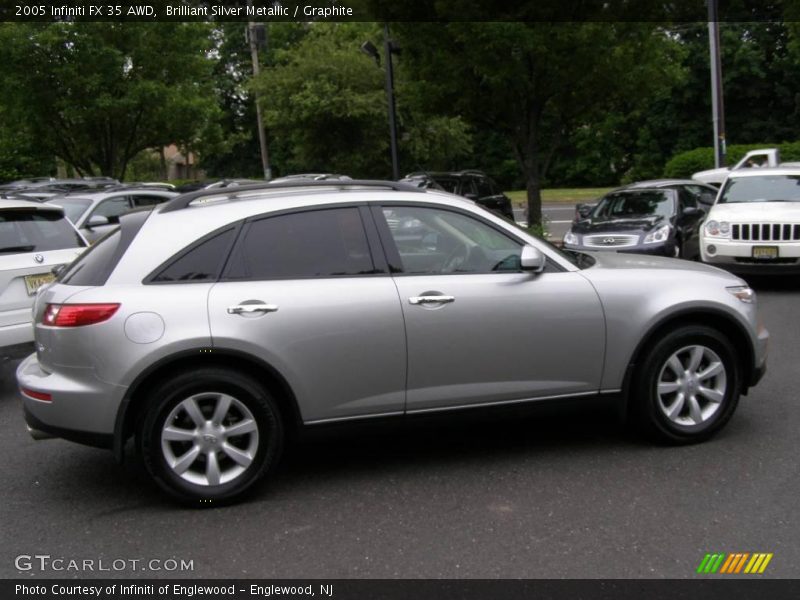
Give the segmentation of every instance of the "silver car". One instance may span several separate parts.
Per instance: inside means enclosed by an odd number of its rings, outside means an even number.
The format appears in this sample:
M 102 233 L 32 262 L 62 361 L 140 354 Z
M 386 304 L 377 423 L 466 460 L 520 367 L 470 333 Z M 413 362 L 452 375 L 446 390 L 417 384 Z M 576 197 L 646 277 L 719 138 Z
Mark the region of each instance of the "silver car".
M 57 196 L 46 200 L 50 204 L 62 207 L 66 215 L 75 225 L 89 242 L 93 243 L 118 225 L 120 216 L 137 208 L 150 207 L 163 203 L 177 196 L 177 192 L 159 187 L 149 187 L 145 186 L 137 187 L 123 185 L 98 191 L 81 191 L 74 194 Z
M 276 465 L 289 431 L 331 423 L 502 406 L 582 400 L 590 404 L 617 402 L 651 436 L 674 443 L 698 442 L 712 436 L 731 418 L 739 399 L 764 374 L 768 333 L 758 325 L 754 292 L 741 279 L 715 268 L 666 258 L 564 253 L 461 197 L 393 182 L 327 181 L 259 185 L 188 193 L 150 212 L 122 216 L 119 228 L 97 244 L 38 295 L 34 306 L 37 350 L 16 371 L 27 422 L 34 437 L 56 436 L 112 449 L 121 459 L 126 441 L 133 437 L 149 473 L 170 495 L 201 505 L 237 498 Z
M 53 268 L 70 263 L 85 249 L 86 242 L 65 217 L 60 208 L 29 201 L 0 199 L 0 354 L 0 360 L 29 354 L 32 348 L 33 332 L 31 309 L 37 289 L 54 280 Z

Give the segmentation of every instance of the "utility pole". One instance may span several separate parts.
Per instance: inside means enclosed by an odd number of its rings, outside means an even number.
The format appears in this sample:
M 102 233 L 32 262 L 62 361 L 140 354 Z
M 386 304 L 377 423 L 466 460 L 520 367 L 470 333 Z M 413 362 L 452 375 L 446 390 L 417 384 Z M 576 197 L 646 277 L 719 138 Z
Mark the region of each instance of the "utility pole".
M 259 100 L 259 94 L 255 91 L 254 98 L 256 105 L 257 127 L 258 127 L 260 150 L 264 180 L 271 180 L 271 174 L 266 137 L 266 132 L 264 127 L 261 106 Z M 247 34 L 252 62 L 253 76 L 257 78 L 260 72 L 259 56 L 258 58 L 259 42 L 257 35 L 259 28 L 263 36 L 264 43 L 266 43 L 265 29 L 263 24 L 258 25 L 253 22 L 248 22 L 247 29 Z M 247 1 L 248 6 L 252 7 L 252 0 Z
M 724 114 L 724 106 L 722 90 L 721 68 L 718 11 L 718 0 L 707 0 L 708 10 L 708 18 L 711 76 L 712 108 L 712 117 L 714 133 L 714 144 L 715 168 L 725 166 L 727 153 L 726 144 L 726 136 Z
M 388 25 L 384 25 L 384 29 L 386 64 L 386 90 L 388 102 L 388 112 L 390 132 L 390 138 L 393 179 L 400 180 L 397 135 L 395 98 L 394 89 L 393 62 L 392 55 L 400 50 L 390 41 Z

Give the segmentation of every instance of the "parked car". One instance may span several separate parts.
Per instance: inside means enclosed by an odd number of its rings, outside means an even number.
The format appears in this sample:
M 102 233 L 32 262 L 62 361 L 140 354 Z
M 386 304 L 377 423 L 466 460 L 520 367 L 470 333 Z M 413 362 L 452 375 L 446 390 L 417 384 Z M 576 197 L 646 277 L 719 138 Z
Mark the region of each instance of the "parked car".
M 473 170 L 464 171 L 442 172 L 417 172 L 406 175 L 401 181 L 426 189 L 431 188 L 443 190 L 466 198 L 474 201 L 480 205 L 514 222 L 514 215 L 511 201 L 501 190 L 494 181 L 481 171 Z
M 780 167 L 776 168 L 744 169 L 731 172 L 720 191 L 716 204 L 711 208 L 701 232 L 701 253 L 703 262 L 741 273 L 800 273 L 800 167 Z
M 684 198 L 684 205 L 696 205 L 705 210 L 714 204 L 718 191 L 716 187 L 693 180 L 677 179 L 658 179 L 635 182 L 624 186 L 618 190 L 628 189 L 659 188 L 676 189 Z M 597 201 L 593 203 L 580 203 L 576 205 L 575 220 L 579 220 L 586 217 L 596 205 Z
M 50 204 L 62 207 L 66 215 L 91 244 L 116 227 L 121 215 L 137 208 L 150 207 L 166 202 L 179 195 L 177 192 L 153 187 L 136 188 L 122 185 L 92 193 L 80 192 L 76 195 L 68 195 L 52 198 L 46 201 Z
M 563 238 L 564 248 L 582 250 L 603 250 L 668 256 L 693 259 L 699 257 L 699 231 L 705 212 L 695 196 L 674 188 L 645 188 L 636 187 L 617 190 L 606 195 L 584 216 L 576 220 Z
M 655 257 L 563 252 L 461 197 L 395 182 L 323 181 L 244 186 L 235 191 L 206 191 L 183 195 L 149 212 L 122 216 L 119 228 L 99 242 L 37 295 L 34 308 L 37 351 L 18 366 L 17 377 L 27 423 L 36 439 L 51 435 L 113 449 L 119 458 L 132 435 L 150 476 L 171 495 L 202 507 L 236 499 L 275 467 L 289 431 L 348 421 L 451 413 L 455 410 L 576 401 L 619 403 L 651 436 L 678 444 L 708 439 L 731 418 L 740 395 L 757 382 L 765 370 L 767 332 L 758 325 L 754 292 L 737 276 L 700 264 Z
M 86 242 L 65 217 L 62 210 L 57 207 L 21 200 L 0 200 L 0 353 L 0 360 L 32 352 L 33 331 L 31 311 L 34 296 L 39 288 L 55 279 L 52 268 L 72 262 L 86 246 Z

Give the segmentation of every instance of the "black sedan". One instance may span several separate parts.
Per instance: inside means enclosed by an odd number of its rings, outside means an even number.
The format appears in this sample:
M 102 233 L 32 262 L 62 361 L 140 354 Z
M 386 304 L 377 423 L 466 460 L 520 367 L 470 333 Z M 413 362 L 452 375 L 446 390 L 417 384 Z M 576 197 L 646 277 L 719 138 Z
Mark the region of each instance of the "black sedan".
M 578 250 L 600 250 L 660 255 L 693 259 L 699 257 L 699 229 L 705 214 L 704 209 L 690 198 L 674 189 L 662 188 L 635 188 L 617 190 L 606 195 L 592 208 L 574 222 L 564 237 L 564 248 Z

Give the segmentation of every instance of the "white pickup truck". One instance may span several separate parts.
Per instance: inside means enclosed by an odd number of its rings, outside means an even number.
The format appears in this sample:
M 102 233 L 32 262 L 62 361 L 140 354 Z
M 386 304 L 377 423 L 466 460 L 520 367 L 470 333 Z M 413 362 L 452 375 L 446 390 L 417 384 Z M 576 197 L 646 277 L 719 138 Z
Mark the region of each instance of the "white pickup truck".
M 740 169 L 783 166 L 786 167 L 799 167 L 800 163 L 781 163 L 779 150 L 776 148 L 767 148 L 754 150 L 747 152 L 743 158 L 732 167 L 724 167 L 697 172 L 692 175 L 692 179 L 717 186 L 720 186 L 731 172 Z

